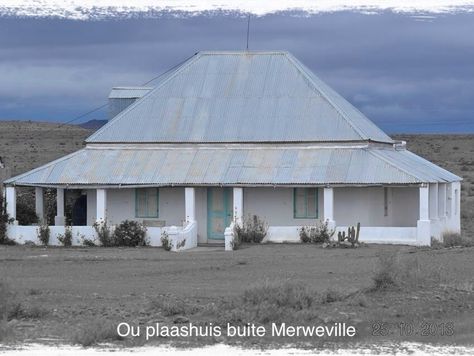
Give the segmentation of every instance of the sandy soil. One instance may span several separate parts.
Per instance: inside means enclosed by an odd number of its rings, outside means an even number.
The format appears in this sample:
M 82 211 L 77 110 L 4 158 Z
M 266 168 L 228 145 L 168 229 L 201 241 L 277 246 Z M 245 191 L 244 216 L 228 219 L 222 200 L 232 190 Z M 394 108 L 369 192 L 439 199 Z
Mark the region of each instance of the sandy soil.
M 156 248 L 121 249 L 117 248 L 74 248 L 0 247 L 1 274 L 15 294 L 14 300 L 21 302 L 25 308 L 40 306 L 45 314 L 38 317 L 13 319 L 8 324 L 11 332 L 7 341 L 71 342 L 79 329 L 93 324 L 102 317 L 116 324 L 124 321 L 134 325 L 152 325 L 157 322 L 173 325 L 181 315 L 191 322 L 217 322 L 219 313 L 179 313 L 171 316 L 152 306 L 155 300 L 164 298 L 181 300 L 189 305 L 208 306 L 240 296 L 248 286 L 283 280 L 299 281 L 318 291 L 335 290 L 348 298 L 314 307 L 309 318 L 304 317 L 300 323 L 318 324 L 344 322 L 357 327 L 358 335 L 355 341 L 359 343 L 372 343 L 417 341 L 422 343 L 471 344 L 474 340 L 473 248 L 458 248 L 435 250 L 423 248 L 369 245 L 358 249 L 323 249 L 315 245 L 271 245 L 247 246 L 241 250 L 227 253 L 219 249 L 200 248 L 184 253 L 172 253 Z M 414 261 L 426 271 L 439 271 L 432 280 L 422 274 L 422 285 L 386 291 L 367 292 L 373 284 L 372 277 L 377 269 L 378 254 L 398 252 L 402 263 L 409 265 Z M 259 338 L 257 343 L 269 345 L 288 342 L 327 347 L 331 340 L 323 342 L 311 338 Z M 432 335 L 422 335 L 422 323 L 437 325 L 454 323 L 454 335 L 441 335 L 441 328 Z M 183 340 L 186 344 L 226 342 L 236 343 L 235 339 L 210 338 L 197 340 Z M 410 336 L 401 335 L 398 326 L 401 322 L 413 324 L 417 333 Z M 388 335 L 373 335 L 376 323 L 384 323 Z M 145 343 L 150 344 L 177 340 L 160 338 Z M 237 341 L 253 344 L 256 340 L 247 338 Z M 138 340 L 126 340 L 119 342 L 128 345 Z

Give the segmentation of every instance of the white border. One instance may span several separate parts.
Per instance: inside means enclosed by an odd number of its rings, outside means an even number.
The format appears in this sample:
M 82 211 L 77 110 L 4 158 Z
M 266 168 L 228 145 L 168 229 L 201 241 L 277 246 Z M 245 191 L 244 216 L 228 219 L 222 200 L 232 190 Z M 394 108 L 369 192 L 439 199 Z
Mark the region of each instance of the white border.
M 353 11 L 371 14 L 388 11 L 396 13 L 413 14 L 443 14 L 465 12 L 474 12 L 474 0 L 220 0 L 216 1 L 212 0 L 109 0 L 0 0 L 0 16 L 37 17 L 49 17 L 80 20 L 89 20 L 111 18 L 127 18 L 140 16 L 157 17 L 170 14 L 179 17 L 185 17 L 203 14 L 229 13 L 239 15 L 251 13 L 256 16 L 262 16 L 275 13 L 292 11 L 304 15 L 344 11 Z

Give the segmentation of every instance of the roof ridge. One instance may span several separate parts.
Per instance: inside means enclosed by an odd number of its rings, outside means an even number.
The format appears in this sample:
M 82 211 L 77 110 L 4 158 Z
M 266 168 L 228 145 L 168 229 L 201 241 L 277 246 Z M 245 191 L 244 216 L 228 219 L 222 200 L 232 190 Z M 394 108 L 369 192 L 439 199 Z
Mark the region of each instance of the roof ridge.
M 361 139 L 366 140 L 371 137 L 364 132 L 349 119 L 347 113 L 341 108 L 331 100 L 330 100 L 326 94 L 321 91 L 308 73 L 302 65 L 294 56 L 289 53 L 285 54 L 288 58 L 312 85 L 317 92 L 331 105 L 339 112 L 341 116 L 357 133 Z

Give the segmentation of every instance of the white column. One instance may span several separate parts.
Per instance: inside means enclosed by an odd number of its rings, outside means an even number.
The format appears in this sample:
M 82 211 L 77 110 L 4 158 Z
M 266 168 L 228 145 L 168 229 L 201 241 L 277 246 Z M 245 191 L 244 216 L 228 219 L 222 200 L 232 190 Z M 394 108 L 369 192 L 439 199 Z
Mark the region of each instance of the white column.
M 328 225 L 331 229 L 335 229 L 334 212 L 334 192 L 333 188 L 326 187 L 325 186 L 323 195 L 324 213 L 324 221 L 328 221 Z
M 64 203 L 64 189 L 60 188 L 57 188 L 57 213 L 55 217 L 55 225 L 58 226 L 64 226 L 65 224 Z
M 186 221 L 187 223 L 192 222 L 196 220 L 195 215 L 196 217 L 195 210 L 195 188 L 190 187 L 186 187 L 185 190 L 185 211 Z
M 7 186 L 5 190 L 6 210 L 9 217 L 10 218 L 14 219 L 14 223 L 16 224 L 18 223 L 16 219 L 16 189 L 15 187 Z
M 429 199 L 430 191 L 428 184 L 423 184 L 419 189 L 419 219 L 417 222 L 417 241 L 418 245 L 431 245 L 431 225 L 429 213 L 430 209 L 430 197 Z
M 429 216 L 431 220 L 434 220 L 438 218 L 438 183 L 430 183 L 429 186 Z
M 96 221 L 98 222 L 102 222 L 106 221 L 107 198 L 107 191 L 104 189 L 97 189 L 96 192 Z
M 244 219 L 243 212 L 243 188 L 241 187 L 234 187 L 233 190 L 233 219 L 236 224 L 242 224 Z
M 43 188 L 39 187 L 35 187 L 35 208 L 36 216 L 37 214 L 39 220 L 39 224 L 43 224 L 44 222 L 44 199 Z
M 439 183 L 441 184 L 438 184 L 438 215 L 440 219 L 444 220 L 446 217 L 446 199 L 447 201 L 446 193 L 447 189 L 446 188 L 447 184 L 443 183 Z

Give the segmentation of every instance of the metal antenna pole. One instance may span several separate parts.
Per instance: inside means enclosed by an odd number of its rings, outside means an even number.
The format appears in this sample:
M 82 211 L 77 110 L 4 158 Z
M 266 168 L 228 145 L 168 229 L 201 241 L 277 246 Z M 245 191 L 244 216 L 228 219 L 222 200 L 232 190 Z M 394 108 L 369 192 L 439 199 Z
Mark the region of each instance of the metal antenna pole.
M 250 22 L 250 12 L 248 15 L 248 21 L 247 32 L 247 36 L 246 49 L 248 52 L 249 46 L 249 38 Z

